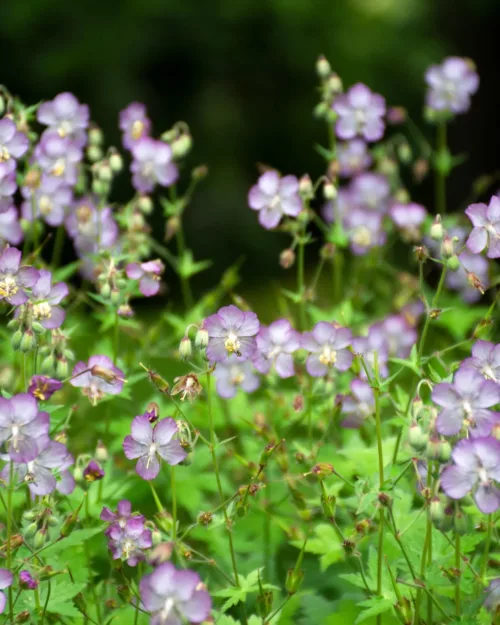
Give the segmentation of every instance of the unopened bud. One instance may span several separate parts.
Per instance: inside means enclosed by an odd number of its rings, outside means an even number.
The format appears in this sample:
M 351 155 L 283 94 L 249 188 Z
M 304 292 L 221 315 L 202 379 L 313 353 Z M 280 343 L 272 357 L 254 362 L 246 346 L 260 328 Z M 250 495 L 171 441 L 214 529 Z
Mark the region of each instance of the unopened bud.
M 393 502 L 392 497 L 388 494 L 384 492 L 380 492 L 378 495 L 378 500 L 380 504 L 384 507 L 391 508 Z
M 452 450 L 450 443 L 446 440 L 441 440 L 440 442 L 438 459 L 440 463 L 447 463 L 450 459 Z
M 316 62 L 316 72 L 319 77 L 323 79 L 327 78 L 331 73 L 331 67 L 329 62 L 324 55 L 320 55 Z
M 46 540 L 47 536 L 47 530 L 43 529 L 39 529 L 35 534 L 33 540 L 33 545 L 36 550 L 40 549 L 44 544 Z
M 208 174 L 209 173 L 208 166 L 204 165 L 200 165 L 192 170 L 191 175 L 194 180 L 201 180 L 205 178 Z
M 16 351 L 20 349 L 21 341 L 23 337 L 23 333 L 20 329 L 16 330 L 12 336 L 11 341 L 12 348 Z
M 322 462 L 317 464 L 311 469 L 311 473 L 315 475 L 320 479 L 331 476 L 334 472 L 334 468 L 332 464 Z
M 417 183 L 421 182 L 427 174 L 429 170 L 429 162 L 425 159 L 418 159 L 413 166 L 413 174 L 414 178 Z
M 287 269 L 291 268 L 295 261 L 295 253 L 291 248 L 287 248 L 281 252 L 280 257 L 280 264 L 282 268 Z
M 406 142 L 399 144 L 397 150 L 399 159 L 402 163 L 407 164 L 412 160 L 412 151 L 410 145 Z
M 388 108 L 386 117 L 389 124 L 394 125 L 398 125 L 402 124 L 406 121 L 407 113 L 406 108 L 399 106 L 394 106 Z
M 433 240 L 440 241 L 443 239 L 444 232 L 442 224 L 440 215 L 437 215 L 430 229 L 430 235 Z
M 109 454 L 107 449 L 103 442 L 99 440 L 96 447 L 95 453 L 95 457 L 98 462 L 106 462 L 109 458 Z
M 146 214 L 150 214 L 153 210 L 153 202 L 149 196 L 145 195 L 141 195 L 138 200 L 137 203 L 137 207 L 142 213 Z
M 97 145 L 95 144 L 90 144 L 87 148 L 86 153 L 88 160 L 92 163 L 93 163 L 97 162 L 102 159 L 103 155 L 102 149 Z
M 213 514 L 210 512 L 203 512 L 205 513 L 200 513 L 198 517 L 198 522 L 200 525 L 207 526 L 211 524 L 213 520 Z
M 438 460 L 440 455 L 441 441 L 437 435 L 431 435 L 427 442 L 426 449 L 426 455 L 429 460 Z
M 298 395 L 294 398 L 293 403 L 293 408 L 295 412 L 299 412 L 303 410 L 304 404 L 304 398 L 302 395 Z
M 336 95 L 341 93 L 343 89 L 342 81 L 339 76 L 335 73 L 331 73 L 327 81 L 327 88 L 328 92 L 332 95 Z
M 427 443 L 427 435 L 423 432 L 421 428 L 417 423 L 412 423 L 408 431 L 408 442 L 415 450 L 420 451 L 426 447 Z
M 470 529 L 469 524 L 469 520 L 466 514 L 461 510 L 457 510 L 455 514 L 453 523 L 455 531 L 460 535 L 464 535 L 468 533 Z
M 187 360 L 191 357 L 192 353 L 192 346 L 191 341 L 188 336 L 184 336 L 181 341 L 179 347 L 179 354 L 182 360 Z
M 188 154 L 192 147 L 193 142 L 190 134 L 183 133 L 171 143 L 172 154 L 174 159 L 178 159 L 182 158 Z
M 437 495 L 431 499 L 429 506 L 429 514 L 431 519 L 435 524 L 440 525 L 444 518 L 445 510 L 445 505 Z
M 311 199 L 313 196 L 313 187 L 311 179 L 308 174 L 304 174 L 299 181 L 299 192 L 300 196 L 304 199 Z
M 25 537 L 30 538 L 31 538 L 35 535 L 38 530 L 38 524 L 35 522 L 31 522 L 26 528 L 24 532 Z
M 286 589 L 289 594 L 292 595 L 296 593 L 300 587 L 303 581 L 304 577 L 304 571 L 302 570 L 289 569 L 286 577 L 285 586 Z
M 119 153 L 114 151 L 109 157 L 109 165 L 110 167 L 113 172 L 118 173 L 123 169 L 123 160 L 120 154 Z
M 67 359 L 63 357 L 61 357 L 56 360 L 55 374 L 57 378 L 62 379 L 67 378 L 69 369 Z
M 445 259 L 449 258 L 455 254 L 455 245 L 453 239 L 449 235 L 445 235 L 442 241 L 441 248 L 441 254 Z
M 104 139 L 101 129 L 96 126 L 92 126 L 89 130 L 88 135 L 89 144 L 93 146 L 98 146 L 102 144 Z
M 181 225 L 181 219 L 176 215 L 169 217 L 166 223 L 165 230 L 165 240 L 168 242 L 178 233 Z
M 208 331 L 202 326 L 197 332 L 195 338 L 195 344 L 196 348 L 201 349 L 203 349 L 207 347 L 209 339 Z
M 109 182 L 113 179 L 113 171 L 108 161 L 102 161 L 97 167 L 96 175 L 100 181 Z
M 33 350 L 36 346 L 36 338 L 31 330 L 26 330 L 23 335 L 18 349 L 22 352 L 27 352 Z
M 429 252 L 427 248 L 428 247 L 421 245 L 423 246 L 415 246 L 414 250 L 416 257 L 419 262 L 425 262 L 429 257 Z
M 448 259 L 446 264 L 448 269 L 452 271 L 457 271 L 460 267 L 461 265 L 459 260 L 456 254 L 455 254 Z
M 335 187 L 330 181 L 326 181 L 323 186 L 323 194 L 324 198 L 328 201 L 333 200 L 337 197 L 337 191 Z

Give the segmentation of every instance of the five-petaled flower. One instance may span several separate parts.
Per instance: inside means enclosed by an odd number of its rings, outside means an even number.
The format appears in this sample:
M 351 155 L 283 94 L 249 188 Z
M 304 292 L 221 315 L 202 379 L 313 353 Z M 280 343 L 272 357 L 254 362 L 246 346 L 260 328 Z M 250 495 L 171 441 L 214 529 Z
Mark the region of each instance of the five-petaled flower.
M 88 364 L 81 361 L 76 364 L 73 370 L 70 385 L 82 388 L 82 394 L 88 396 L 93 406 L 107 394 L 112 395 L 119 394 L 123 387 L 124 382 L 123 371 L 114 366 L 113 362 L 105 355 L 95 355 L 90 357 Z
M 37 120 L 57 132 L 60 137 L 70 137 L 78 147 L 83 147 L 86 142 L 86 135 L 85 130 L 88 126 L 89 122 L 89 109 L 87 105 L 81 104 L 73 94 L 68 92 L 59 93 L 52 101 L 43 102 L 38 108 L 37 113 Z
M 327 322 L 318 322 L 311 332 L 304 333 L 302 340 L 302 345 L 306 350 L 310 352 L 306 362 L 306 369 L 311 376 L 320 377 L 326 375 L 332 367 L 340 371 L 346 371 L 351 365 L 353 358 L 352 353 L 347 349 L 351 342 L 352 334 L 348 328 L 339 327 Z
M 7 399 L 0 397 L 0 443 L 5 443 L 10 460 L 20 463 L 26 463 L 35 459 L 39 453 L 39 447 L 36 440 L 48 435 L 49 427 L 49 413 L 39 411 L 36 400 L 30 394 L 19 394 Z
M 289 321 L 285 319 L 280 319 L 267 326 L 261 326 L 256 338 L 257 348 L 253 357 L 254 366 L 260 373 L 267 374 L 273 365 L 280 378 L 287 378 L 293 376 L 295 372 L 293 358 L 292 354 L 300 348 L 300 334 L 293 329 Z
M 17 306 L 26 302 L 28 298 L 25 289 L 33 286 L 39 277 L 39 272 L 32 267 L 26 266 L 21 266 L 21 251 L 15 248 L 6 248 L 0 255 L 0 300 L 4 299 L 13 305 Z
M 129 263 L 126 267 L 126 273 L 128 278 L 135 280 L 139 280 L 139 290 L 144 296 L 149 297 L 156 295 L 160 288 L 160 279 L 165 268 L 163 262 L 158 259 L 141 263 Z
M 11 586 L 13 582 L 13 576 L 12 572 L 4 568 L 0 568 L 0 614 L 3 614 L 6 604 L 6 599 L 5 594 L 1 591 Z
M 151 122 L 147 116 L 146 108 L 144 104 L 137 102 L 133 102 L 120 112 L 119 119 L 119 126 L 123 133 L 122 139 L 124 147 L 130 150 L 137 141 L 143 137 L 148 136 L 151 128 Z
M 113 559 L 120 559 L 127 562 L 128 566 L 136 566 L 138 562 L 145 559 L 144 549 L 149 549 L 152 545 L 152 534 L 150 530 L 145 528 L 144 522 L 144 518 L 140 516 L 131 516 L 123 524 L 113 523 L 106 532 L 108 539 L 108 546 L 111 552 Z
M 222 308 L 216 313 L 205 319 L 205 328 L 208 332 L 209 340 L 206 350 L 208 360 L 214 362 L 223 362 L 233 354 L 245 361 L 252 356 L 256 348 L 256 336 L 259 330 L 260 325 L 256 314 L 252 312 L 244 312 L 235 306 L 231 305 Z
M 466 113 L 470 106 L 470 98 L 477 90 L 479 86 L 479 77 L 471 61 L 460 57 L 448 57 L 439 65 L 434 65 L 428 68 L 425 75 L 426 82 L 429 87 L 426 98 L 427 106 L 436 111 L 445 111 L 453 113 Z
M 275 170 L 265 172 L 260 177 L 256 185 L 251 188 L 248 195 L 248 201 L 250 208 L 259 212 L 259 221 L 262 226 L 267 229 L 275 228 L 279 223 L 283 216 L 288 216 L 295 217 L 302 211 L 302 201 L 299 195 L 299 184 L 297 178 L 292 175 L 281 177 Z
M 488 206 L 483 203 L 478 203 L 470 205 L 465 212 L 471 221 L 474 227 L 467 240 L 466 244 L 468 248 L 472 253 L 477 254 L 487 248 L 487 258 L 500 258 L 500 198 L 493 195 Z
M 461 365 L 461 368 L 472 368 L 477 370 L 485 378 L 500 383 L 500 344 L 494 344 L 490 342 L 482 340 L 478 340 L 473 346 L 471 351 L 472 356 L 464 360 Z
M 252 361 L 248 360 L 241 363 L 236 356 L 232 356 L 225 361 L 218 364 L 213 374 L 216 380 L 216 390 L 221 398 L 229 399 L 235 396 L 239 388 L 248 393 L 255 391 L 260 385 L 260 380 L 254 369 Z
M 386 111 L 385 99 L 381 95 L 374 93 L 364 84 L 358 83 L 350 88 L 346 93 L 334 98 L 333 109 L 337 113 L 336 132 L 337 136 L 342 139 L 352 139 L 357 136 L 362 136 L 368 141 L 376 141 L 382 138 L 385 128 L 383 119 Z
M 142 137 L 132 144 L 131 150 L 133 158 L 130 168 L 132 173 L 132 183 L 135 189 L 142 193 L 148 193 L 152 191 L 157 183 L 164 187 L 168 187 L 175 183 L 178 177 L 178 170 L 176 165 L 172 161 L 172 151 L 170 146 L 164 142 L 155 140 L 149 137 Z

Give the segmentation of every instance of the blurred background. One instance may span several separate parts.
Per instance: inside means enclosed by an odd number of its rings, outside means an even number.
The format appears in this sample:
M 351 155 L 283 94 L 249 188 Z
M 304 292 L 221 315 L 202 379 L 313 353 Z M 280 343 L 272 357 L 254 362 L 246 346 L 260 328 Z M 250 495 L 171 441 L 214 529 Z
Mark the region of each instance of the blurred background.
M 472 112 L 453 123 L 450 133 L 452 152 L 468 151 L 469 157 L 456 173 L 450 184 L 451 205 L 458 205 L 468 194 L 473 178 L 499 167 L 500 126 L 493 122 L 500 105 L 497 58 L 492 52 L 500 16 L 500 4 L 491 0 L 300 0 L 181 0 L 87 0 L 70 4 L 64 0 L 20 0 L 0 3 L 0 81 L 29 104 L 68 90 L 90 105 L 93 119 L 103 128 L 108 143 L 119 145 L 118 112 L 134 99 L 146 103 L 157 135 L 181 119 L 189 123 L 195 141 L 189 165 L 207 164 L 210 171 L 186 214 L 187 240 L 197 259 L 213 258 L 214 269 L 198 278 L 198 290 L 213 284 L 225 267 L 243 255 L 246 259 L 242 272 L 249 285 L 283 276 L 277 259 L 287 240 L 282 234 L 265 232 L 258 226 L 256 214 L 247 208 L 246 193 L 257 177 L 256 162 L 270 164 L 284 173 L 309 174 L 314 179 L 323 173 L 323 163 L 313 145 L 326 142 L 324 124 L 313 118 L 312 111 L 317 101 L 315 61 L 320 52 L 326 55 L 347 86 L 361 80 L 386 97 L 388 104 L 406 106 L 414 120 L 421 125 L 425 68 L 449 55 L 469 56 L 476 61 L 481 78 L 480 92 L 473 98 Z M 430 181 L 411 193 L 432 211 Z M 116 188 L 117 199 L 127 199 L 130 189 L 124 172 Z M 432 139 L 434 129 L 424 126 L 424 132 Z M 157 221 L 158 237 L 163 225 Z

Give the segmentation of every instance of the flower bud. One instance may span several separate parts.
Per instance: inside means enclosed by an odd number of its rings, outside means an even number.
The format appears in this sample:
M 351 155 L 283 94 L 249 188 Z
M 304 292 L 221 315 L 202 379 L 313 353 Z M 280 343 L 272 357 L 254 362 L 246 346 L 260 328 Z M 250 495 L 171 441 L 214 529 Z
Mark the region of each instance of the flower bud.
M 328 92 L 332 95 L 336 95 L 341 93 L 343 89 L 342 82 L 339 76 L 335 73 L 331 73 L 328 79 L 327 84 L 327 88 Z
M 102 149 L 97 145 L 90 144 L 87 148 L 86 153 L 88 160 L 93 163 L 97 162 L 102 159 L 103 155 Z
M 100 466 L 96 461 L 92 459 L 88 464 L 83 471 L 83 477 L 86 482 L 90 483 L 101 480 L 105 475 L 105 473 Z
M 0 96 L 0 116 L 3 116 L 6 106 L 5 99 L 1 94 Z
M 192 346 L 191 341 L 188 336 L 184 336 L 181 341 L 179 347 L 179 354 L 182 360 L 187 360 L 191 357 L 192 353 Z
M 28 538 L 32 538 L 36 533 L 38 530 L 38 523 L 34 522 L 31 522 L 26 528 L 24 532 L 24 536 Z
M 456 271 L 461 267 L 460 262 L 456 254 L 455 254 L 448 259 L 446 264 L 448 269 L 452 271 Z
M 203 324 L 197 332 L 195 338 L 195 344 L 196 348 L 201 349 L 203 349 L 207 347 L 209 338 L 208 333 L 208 331 L 204 328 Z
M 182 158 L 188 154 L 192 147 L 193 142 L 191 135 L 187 133 L 183 133 L 171 143 L 172 154 L 174 159 L 178 159 Z
M 280 257 L 280 264 L 283 269 L 288 269 L 294 265 L 295 259 L 295 253 L 291 248 L 287 248 L 281 252 Z
M 27 352 L 33 350 L 36 346 L 36 338 L 31 330 L 26 330 L 23 335 L 20 343 L 19 350 L 22 352 Z
M 469 517 L 460 509 L 456 511 L 454 518 L 454 528 L 457 533 L 461 535 L 464 535 L 468 533 L 470 529 L 469 525 Z
M 46 540 L 47 536 L 47 530 L 43 529 L 39 529 L 35 534 L 33 540 L 33 545 L 36 550 L 40 549 L 44 544 Z
M 304 577 L 304 571 L 302 570 L 289 569 L 287 574 L 285 583 L 285 587 L 290 596 L 291 595 L 295 594 L 300 587 L 303 581 Z
M 425 178 L 429 170 L 429 162 L 425 159 L 418 159 L 413 166 L 413 176 L 416 182 L 419 183 Z
M 323 118 L 329 113 L 330 109 L 327 103 L 323 101 L 323 102 L 318 103 L 314 108 L 313 113 L 314 117 L 318 119 L 322 119 Z
M 399 106 L 392 106 L 394 107 L 389 107 L 387 111 L 386 118 L 389 124 L 394 125 L 398 125 L 402 124 L 406 121 L 407 113 L 406 108 Z
M 101 129 L 96 126 L 92 126 L 89 130 L 88 135 L 89 144 L 92 146 L 98 146 L 102 144 L 104 139 L 103 134 Z
M 15 623 L 24 623 L 29 621 L 31 617 L 30 613 L 27 609 L 18 613 L 15 618 Z
M 173 215 L 166 221 L 165 232 L 165 240 L 168 242 L 173 239 L 173 238 L 179 231 L 181 225 L 181 221 L 178 215 Z
M 26 510 L 23 514 L 22 516 L 24 520 L 29 521 L 34 521 L 37 517 L 37 512 L 34 510 Z
M 431 435 L 427 442 L 426 449 L 426 455 L 429 460 L 438 460 L 439 458 L 441 446 L 441 441 L 437 435 Z
M 452 450 L 450 443 L 446 440 L 441 440 L 440 442 L 438 459 L 440 463 L 447 463 L 450 459 Z
M 330 181 L 326 181 L 323 186 L 323 193 L 324 199 L 328 201 L 333 200 L 337 197 L 337 191 L 334 185 Z
M 320 479 L 331 476 L 334 472 L 334 468 L 332 464 L 322 462 L 317 464 L 311 469 L 311 473 L 315 475 Z
M 299 195 L 304 199 L 310 199 L 314 196 L 312 182 L 310 177 L 308 174 L 304 174 L 299 181 Z
M 113 151 L 111 155 L 109 157 L 109 163 L 110 167 L 113 172 L 118 173 L 122 170 L 123 166 L 123 160 L 121 156 L 117 151 Z
M 203 179 L 208 176 L 209 170 L 207 165 L 201 165 L 196 167 L 192 170 L 191 175 L 193 179 L 198 181 Z
M 429 252 L 426 246 L 415 246 L 414 250 L 416 257 L 419 262 L 425 262 L 429 257 Z
M 430 229 L 430 235 L 433 240 L 440 241 L 443 239 L 444 232 L 442 224 L 440 215 L 437 215 Z
M 429 506 L 429 514 L 431 519 L 436 525 L 440 525 L 444 519 L 445 513 L 445 506 L 441 499 L 437 495 L 431 499 Z
M 66 359 L 67 358 L 61 357 L 57 359 L 56 365 L 56 369 L 55 373 L 57 378 L 62 379 L 66 378 L 68 375 L 68 363 Z
M 320 55 L 316 62 L 316 72 L 319 77 L 323 79 L 327 78 L 331 73 L 331 67 L 329 62 L 324 55 Z
M 304 398 L 302 395 L 298 395 L 294 398 L 293 403 L 293 408 L 295 412 L 299 412 L 303 410 L 304 404 Z
M 102 181 L 107 182 L 112 181 L 113 177 L 113 171 L 108 161 L 105 160 L 97 165 L 96 172 L 97 178 Z
M 155 567 L 161 564 L 170 560 L 173 552 L 173 543 L 167 542 L 161 542 L 154 547 L 149 553 L 147 558 L 149 563 L 150 564 Z
M 407 164 L 411 162 L 412 158 L 412 151 L 410 146 L 406 141 L 398 146 L 397 151 L 399 159 L 402 163 Z
M 92 182 L 92 192 L 100 196 L 105 196 L 109 193 L 110 187 L 109 182 L 96 178 L 94 178 Z
M 11 341 L 12 348 L 16 351 L 20 349 L 21 341 L 23 337 L 23 335 L 22 331 L 18 329 L 19 330 L 16 330 L 12 336 Z
M 480 279 L 476 274 L 472 272 L 468 272 L 467 275 L 467 279 L 469 283 L 472 287 L 476 289 L 482 294 L 484 294 L 486 288 L 484 284 L 482 283 Z
M 416 422 L 411 424 L 408 433 L 408 442 L 415 450 L 420 451 L 426 447 L 428 439 L 426 434 L 422 430 L 420 426 Z
M 153 210 L 153 202 L 149 196 L 145 195 L 141 195 L 138 200 L 137 202 L 137 206 L 140 211 L 145 214 L 150 214 Z
M 153 547 L 155 547 L 162 543 L 162 535 L 158 528 L 154 527 L 151 532 L 152 542 Z
M 205 513 L 200 513 L 198 517 L 198 522 L 200 525 L 207 526 L 211 524 L 213 520 L 213 516 L 211 512 L 203 512 Z
M 33 330 L 35 334 L 42 334 L 44 333 L 46 329 L 42 326 L 42 324 L 37 321 L 33 321 L 31 325 L 31 329 Z
M 455 248 L 454 241 L 449 235 L 445 235 L 442 241 L 441 248 L 441 253 L 444 258 L 449 258 L 455 254 Z

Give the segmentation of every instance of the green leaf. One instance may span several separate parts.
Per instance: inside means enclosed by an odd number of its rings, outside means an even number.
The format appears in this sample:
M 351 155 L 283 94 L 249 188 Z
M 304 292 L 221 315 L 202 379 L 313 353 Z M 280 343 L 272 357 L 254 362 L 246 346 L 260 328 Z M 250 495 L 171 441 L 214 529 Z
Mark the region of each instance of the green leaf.
M 53 583 L 49 600 L 47 607 L 48 611 L 56 613 L 58 612 L 63 613 L 61 610 L 68 606 L 68 601 L 84 590 L 87 584 L 85 583 L 73 583 L 69 581 L 58 582 L 57 586 Z M 71 604 L 69 604 L 70 608 L 77 609 Z
M 195 262 L 192 254 L 191 250 L 186 250 L 183 256 L 179 259 L 178 272 L 181 277 L 188 278 L 192 276 L 202 272 L 212 266 L 212 260 L 207 260 Z
M 373 597 L 369 599 L 361 602 L 356 605 L 368 608 L 362 611 L 355 621 L 355 625 L 362 622 L 366 620 L 372 616 L 378 615 L 389 611 L 393 609 L 393 603 L 387 599 L 382 597 Z
M 103 532 L 103 526 L 89 529 L 83 529 L 74 531 L 67 537 L 59 540 L 43 550 L 44 556 L 45 557 L 50 554 L 52 555 L 75 545 L 79 545 L 93 537 L 95 535 Z
M 301 302 L 302 298 L 301 294 L 296 293 L 286 289 L 281 289 L 280 292 L 286 297 L 296 304 L 298 304 Z

